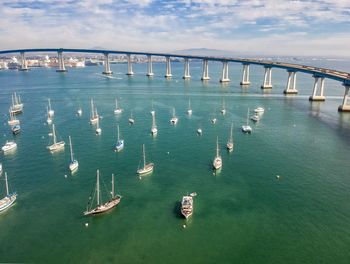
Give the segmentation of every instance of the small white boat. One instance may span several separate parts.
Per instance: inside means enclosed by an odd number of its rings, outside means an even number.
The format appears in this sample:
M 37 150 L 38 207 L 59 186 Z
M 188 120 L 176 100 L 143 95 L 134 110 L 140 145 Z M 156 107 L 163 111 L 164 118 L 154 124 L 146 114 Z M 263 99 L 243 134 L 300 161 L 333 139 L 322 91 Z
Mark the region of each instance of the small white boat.
M 153 163 L 148 163 L 147 165 L 146 161 L 145 148 L 144 143 L 142 148 L 143 150 L 143 167 L 139 168 L 137 171 L 137 172 L 139 175 L 143 175 L 149 173 L 153 171 L 154 165 Z
M 173 115 L 171 119 L 170 118 L 170 123 L 174 125 L 176 125 L 178 121 L 178 119 L 175 114 L 175 108 L 173 108 Z
M 155 118 L 155 114 L 153 114 L 152 117 L 152 121 L 151 134 L 154 136 L 156 136 L 158 132 L 158 130 L 156 124 Z
M 189 116 L 192 115 L 192 112 L 190 99 L 189 98 L 188 108 L 187 112 Z
M 255 122 L 261 121 L 260 120 L 260 115 L 256 113 L 252 116 L 251 115 L 251 120 Z
M 249 124 L 249 107 L 247 113 L 246 125 L 242 125 L 242 130 L 244 133 L 248 133 L 248 134 L 252 133 L 252 129 Z
M 99 117 L 99 116 L 97 112 L 97 108 L 94 107 L 94 103 L 92 98 L 91 101 L 91 107 L 90 120 L 90 124 L 94 124 L 98 121 Z
M 254 110 L 255 113 L 260 113 L 260 114 L 264 113 L 264 108 L 260 107 L 259 107 L 255 109 Z
M 81 107 L 79 107 L 76 113 L 78 117 L 79 116 L 80 118 L 80 115 L 81 117 L 83 112 Z
M 13 126 L 12 126 L 11 130 L 12 130 L 13 135 L 16 135 L 20 133 L 21 129 L 20 125 L 18 124 Z
M 220 111 L 222 115 L 225 115 L 226 113 L 225 105 L 225 101 L 223 97 L 222 108 Z
M 115 105 L 114 114 L 121 114 L 123 111 L 123 109 L 119 107 L 118 106 L 118 102 L 116 97 L 115 101 Z
M 71 137 L 69 136 L 70 152 L 71 160 L 70 158 L 69 168 L 71 172 L 73 172 L 77 170 L 79 165 L 78 161 L 75 159 L 74 158 L 73 150 L 72 146 Z
M 16 200 L 17 196 L 17 192 L 9 193 L 8 181 L 7 174 L 5 171 L 5 177 L 6 195 L 1 199 L 0 200 L 0 212 L 1 212 L 9 208 L 13 205 Z
M 102 130 L 99 125 L 99 117 L 96 122 L 96 131 L 95 131 L 97 135 L 100 135 L 102 132 Z
M 197 129 L 197 134 L 200 135 L 202 135 L 202 129 L 200 128 Z
M 115 146 L 115 151 L 119 152 L 119 151 L 123 150 L 124 146 L 124 140 L 119 138 L 121 137 L 120 136 L 119 125 L 117 127 L 118 134 L 117 132 L 117 142 Z
M 17 148 L 17 144 L 13 141 L 7 141 L 3 147 L 2 146 L 2 151 L 5 153 L 11 151 L 11 150 L 15 150 Z
M 136 122 L 135 121 L 133 117 L 132 112 L 131 110 L 130 117 L 128 120 L 131 125 L 132 125 Z
M 228 141 L 226 145 L 227 149 L 229 152 L 233 151 L 234 146 L 233 141 L 233 124 L 231 124 L 230 136 Z
M 216 118 L 213 118 L 211 121 L 212 124 L 216 124 L 217 120 Z
M 187 195 L 182 197 L 181 208 L 181 214 L 187 219 L 192 216 L 193 212 L 193 197 L 191 195 Z
M 8 119 L 8 123 L 10 126 L 19 125 L 20 123 L 20 121 L 16 118 L 15 114 L 12 113 L 12 108 L 11 106 L 9 111 L 10 119 L 9 121 Z
M 213 166 L 215 170 L 217 170 L 221 169 L 222 165 L 222 159 L 220 155 L 219 154 L 219 148 L 218 139 L 217 137 L 216 151 L 216 155 L 213 162 Z
M 92 197 L 89 197 L 89 200 L 86 211 L 83 213 L 85 217 L 86 216 L 98 214 L 108 211 L 115 207 L 119 204 L 121 199 L 121 195 L 115 195 L 114 186 L 114 176 L 112 173 L 112 186 L 110 194 L 111 194 L 111 198 L 106 202 L 102 204 L 101 202 L 100 187 L 100 179 L 99 170 L 97 170 L 96 182 L 96 186 L 95 191 Z M 93 202 L 94 204 L 94 199 L 96 196 L 96 207 L 92 208 Z
M 63 149 L 65 145 L 65 142 L 63 141 L 59 141 L 57 142 L 55 127 L 54 123 L 53 125 L 52 123 L 52 132 L 53 144 L 50 145 L 46 147 L 52 152 L 58 151 Z
M 47 114 L 48 112 L 48 117 L 50 117 L 52 119 L 54 115 L 54 111 L 51 107 L 50 97 L 48 100 L 48 109 Z

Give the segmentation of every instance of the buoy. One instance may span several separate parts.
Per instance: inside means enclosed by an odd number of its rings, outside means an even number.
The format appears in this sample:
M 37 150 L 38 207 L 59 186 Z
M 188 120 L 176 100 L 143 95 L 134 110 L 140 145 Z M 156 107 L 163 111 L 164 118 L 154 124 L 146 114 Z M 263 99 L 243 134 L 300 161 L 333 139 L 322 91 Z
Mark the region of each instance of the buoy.
M 276 178 L 279 179 L 281 177 L 278 175 L 276 175 Z
M 140 181 L 141 180 L 141 176 L 139 176 Z
M 65 178 L 67 178 L 67 175 L 64 175 Z
M 167 154 L 169 155 L 170 153 L 168 150 Z
M 87 223 L 85 223 L 85 225 L 87 228 L 89 224 Z
M 183 228 L 186 228 L 186 225 L 184 223 Z

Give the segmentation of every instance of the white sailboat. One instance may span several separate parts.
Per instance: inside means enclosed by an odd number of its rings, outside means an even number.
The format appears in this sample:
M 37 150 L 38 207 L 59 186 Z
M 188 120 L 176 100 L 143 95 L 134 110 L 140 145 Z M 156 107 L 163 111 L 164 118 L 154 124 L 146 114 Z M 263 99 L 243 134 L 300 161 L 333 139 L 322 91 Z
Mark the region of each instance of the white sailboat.
M 47 121 L 46 119 L 47 124 L 52 124 L 52 117 L 50 116 L 49 107 L 47 107 Z
M 202 129 L 200 128 L 197 129 L 197 134 L 201 136 L 202 134 Z
M 57 142 L 55 127 L 54 123 L 53 125 L 52 123 L 52 130 L 53 144 L 52 144 L 46 147 L 52 152 L 57 151 L 58 151 L 63 149 L 65 145 L 65 142 L 63 141 L 59 141 Z
M 158 131 L 156 124 L 155 118 L 155 114 L 153 114 L 152 117 L 152 123 L 151 134 L 154 136 L 156 136 Z
M 143 166 L 137 170 L 137 173 L 140 175 L 146 174 L 152 172 L 154 167 L 154 164 L 152 163 L 148 163 L 147 165 L 146 161 L 145 148 L 144 143 L 142 147 L 143 151 Z
M 190 98 L 188 104 L 188 108 L 187 112 L 189 116 L 192 115 L 192 112 Z
M 123 110 L 122 108 L 118 107 L 118 102 L 116 97 L 115 101 L 115 105 L 114 114 L 121 114 Z
M 222 166 L 222 159 L 220 155 L 219 154 L 219 149 L 218 138 L 217 136 L 216 149 L 216 155 L 213 162 L 213 166 L 215 170 L 219 170 Z
M 52 119 L 54 115 L 54 111 L 51 107 L 50 97 L 48 100 L 48 117 L 50 117 Z
M 117 206 L 120 202 L 121 198 L 122 198 L 121 195 L 115 195 L 114 186 L 114 176 L 112 173 L 112 180 L 111 197 L 107 202 L 103 203 L 101 201 L 100 181 L 100 177 L 99 170 L 97 170 L 96 177 L 96 187 L 94 192 L 93 197 L 90 197 L 86 211 L 83 212 L 84 216 L 99 214 L 108 211 L 113 208 Z M 96 196 L 96 207 L 92 208 L 94 202 L 95 194 Z
M 12 93 L 12 106 L 10 108 L 11 113 L 15 115 L 18 114 L 22 113 L 23 111 L 23 102 L 22 104 L 21 99 L 19 95 L 17 96 L 16 92 L 15 91 L 13 95 Z
M 173 108 L 173 115 L 171 119 L 170 118 L 170 123 L 174 125 L 176 125 L 178 121 L 178 119 L 175 114 L 175 108 Z
M 0 212 L 5 210 L 9 208 L 13 205 L 16 200 L 17 196 L 17 192 L 9 193 L 8 181 L 7 174 L 5 171 L 5 179 L 6 195 L 1 199 L 0 200 Z
M 70 171 L 73 172 L 78 169 L 79 164 L 77 160 L 75 159 L 74 158 L 73 149 L 71 140 L 71 136 L 69 136 L 70 152 L 70 158 L 71 156 L 69 167 Z
M 128 120 L 131 125 L 135 123 L 135 121 L 133 117 L 132 111 L 131 110 L 130 116 Z
M 231 124 L 230 136 L 228 141 L 226 145 L 227 149 L 229 152 L 233 151 L 234 146 L 233 141 L 233 124 Z
M 8 124 L 11 126 L 18 125 L 20 124 L 20 122 L 16 117 L 14 113 L 12 111 L 12 107 L 11 105 L 9 112 L 10 120 L 8 120 Z
M 252 131 L 252 129 L 249 125 L 249 108 L 248 108 L 246 121 L 246 125 L 242 125 L 242 131 L 245 133 L 249 133 L 249 135 Z
M 121 137 L 120 136 L 119 125 L 117 127 L 117 133 L 118 131 L 117 138 L 117 142 L 115 146 L 115 151 L 119 152 L 119 151 L 123 150 L 124 146 L 124 140 L 119 138 Z
M 222 109 L 220 111 L 222 115 L 225 115 L 226 111 L 225 106 L 225 100 L 223 97 L 222 105 Z
M 12 141 L 6 141 L 5 145 L 2 148 L 2 150 L 4 153 L 9 152 L 16 149 L 17 147 L 17 146 L 16 142 Z
M 260 107 L 259 107 L 255 109 L 254 110 L 255 113 L 263 114 L 264 112 L 264 108 Z
M 102 130 L 99 125 L 99 118 L 97 118 L 96 127 L 96 134 L 99 135 L 102 133 Z
M 97 109 L 95 109 L 93 99 L 91 99 L 91 107 L 90 120 L 90 124 L 94 124 L 98 121 L 99 117 L 98 112 L 97 114 Z

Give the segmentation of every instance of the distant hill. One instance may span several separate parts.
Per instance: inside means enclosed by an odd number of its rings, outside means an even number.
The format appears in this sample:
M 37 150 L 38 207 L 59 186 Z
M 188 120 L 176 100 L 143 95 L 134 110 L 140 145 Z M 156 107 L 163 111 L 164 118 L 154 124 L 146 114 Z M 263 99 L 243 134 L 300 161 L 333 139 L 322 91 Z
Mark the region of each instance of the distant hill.
M 224 50 L 211 49 L 203 48 L 193 48 L 191 49 L 187 49 L 174 51 L 175 54 L 182 54 L 187 55 L 185 54 L 194 55 L 199 55 L 216 56 L 236 56 L 238 55 L 234 53 L 236 52 Z

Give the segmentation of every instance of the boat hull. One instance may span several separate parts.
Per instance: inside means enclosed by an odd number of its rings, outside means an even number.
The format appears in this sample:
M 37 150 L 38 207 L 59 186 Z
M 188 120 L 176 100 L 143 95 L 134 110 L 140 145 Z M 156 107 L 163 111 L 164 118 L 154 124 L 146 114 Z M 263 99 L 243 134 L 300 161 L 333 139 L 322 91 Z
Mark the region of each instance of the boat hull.
M 115 207 L 120 203 L 121 197 L 122 196 L 118 196 L 103 204 L 98 206 L 95 208 L 91 210 L 87 211 L 84 212 L 84 216 L 94 215 L 103 213 L 108 211 Z
M 63 149 L 65 146 L 65 142 L 61 141 L 63 142 L 58 142 L 47 147 L 51 152 L 59 151 Z
M 14 203 L 16 201 L 17 195 L 18 194 L 14 193 L 12 194 L 11 194 L 7 196 L 0 200 L 0 212 L 1 212 L 11 207 Z
M 143 168 L 137 170 L 137 173 L 140 175 L 142 175 L 150 173 L 153 171 L 154 165 L 153 163 L 150 163 L 148 164 Z
M 78 161 L 75 160 L 71 162 L 69 166 L 70 171 L 73 172 L 77 170 L 79 166 L 79 165 Z
M 118 152 L 124 149 L 124 140 L 119 140 L 116 145 L 115 148 L 116 151 Z
M 190 196 L 183 196 L 181 204 L 181 214 L 187 219 L 192 216 L 193 212 L 193 198 Z

